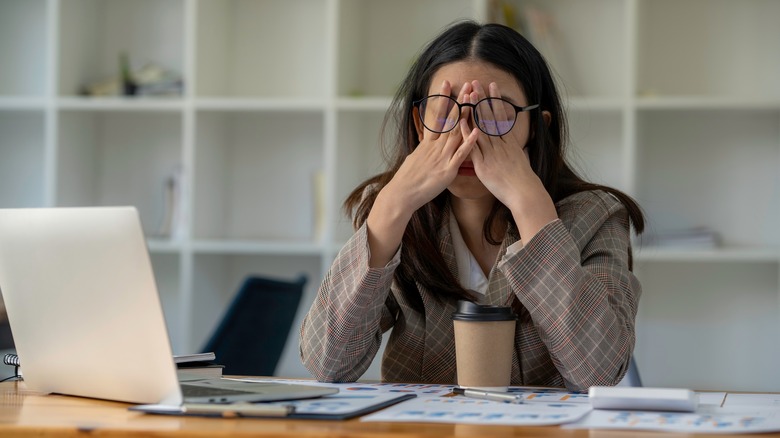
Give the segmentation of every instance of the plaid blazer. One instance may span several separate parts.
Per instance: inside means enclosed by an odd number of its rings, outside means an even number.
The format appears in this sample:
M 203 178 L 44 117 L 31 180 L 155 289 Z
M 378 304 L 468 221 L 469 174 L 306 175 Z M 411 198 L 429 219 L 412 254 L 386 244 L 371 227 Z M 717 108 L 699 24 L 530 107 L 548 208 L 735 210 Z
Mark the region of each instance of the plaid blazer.
M 511 385 L 564 386 L 572 390 L 582 390 L 594 385 L 615 385 L 626 374 L 635 342 L 635 319 L 641 287 L 631 270 L 630 230 L 627 211 L 616 198 L 602 191 L 588 191 L 567 197 L 556 204 L 559 218 L 548 224 L 516 253 L 506 254 L 506 247 L 519 240 L 517 231 L 510 228 L 502 244 L 497 262 L 490 272 L 488 289 L 480 304 L 511 305 L 520 318 L 516 327 Z M 325 277 L 300 330 L 300 353 L 303 364 L 320 381 L 343 382 L 357 380 L 370 365 L 381 344 L 383 333 L 392 328 L 382 361 L 382 381 L 456 384 L 456 364 L 453 326 L 451 316 L 456 307 L 456 299 L 436 300 L 430 292 L 418 284 L 425 310 L 424 315 L 413 310 L 393 280 L 394 271 L 400 262 L 400 250 L 384 268 L 368 268 L 367 227 L 363 224 L 341 250 Z M 439 230 L 440 251 L 457 279 L 457 264 L 446 216 Z

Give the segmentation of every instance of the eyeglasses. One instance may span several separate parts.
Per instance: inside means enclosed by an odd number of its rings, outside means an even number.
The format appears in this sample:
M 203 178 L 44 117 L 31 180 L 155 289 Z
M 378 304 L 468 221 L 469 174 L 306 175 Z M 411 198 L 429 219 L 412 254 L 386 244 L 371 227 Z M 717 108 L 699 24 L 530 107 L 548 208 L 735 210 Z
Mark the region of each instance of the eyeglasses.
M 419 116 L 422 123 L 428 130 L 438 133 L 447 133 L 456 127 L 464 106 L 472 108 L 473 119 L 477 127 L 486 134 L 492 136 L 501 136 L 509 132 L 515 124 L 518 113 L 539 108 L 538 104 L 521 107 L 501 98 L 487 97 L 474 104 L 457 102 L 454 98 L 444 95 L 431 95 L 417 101 L 413 102 L 413 106 L 418 107 Z

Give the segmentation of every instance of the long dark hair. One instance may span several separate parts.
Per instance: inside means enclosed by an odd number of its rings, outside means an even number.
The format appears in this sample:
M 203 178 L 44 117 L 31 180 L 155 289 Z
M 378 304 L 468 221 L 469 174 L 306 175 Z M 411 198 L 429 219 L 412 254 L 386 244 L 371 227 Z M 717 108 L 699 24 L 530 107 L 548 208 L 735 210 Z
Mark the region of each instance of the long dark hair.
M 433 76 L 440 67 L 457 61 L 472 60 L 487 62 L 511 74 L 523 90 L 529 102 L 540 104 L 540 110 L 530 111 L 530 138 L 527 146 L 532 167 L 555 203 L 575 193 L 592 190 L 603 190 L 614 195 L 625 205 L 635 232 L 640 235 L 644 228 L 644 215 L 634 200 L 616 189 L 588 182 L 577 175 L 566 162 L 564 150 L 568 141 L 565 115 L 550 70 L 543 57 L 529 41 L 511 28 L 497 24 L 482 25 L 472 21 L 461 21 L 447 28 L 425 47 L 398 90 L 386 115 L 383 130 L 393 127 L 397 128 L 388 152 L 389 166 L 388 170 L 363 182 L 349 195 L 344 204 L 344 211 L 353 217 L 353 224 L 357 228 L 365 222 L 378 192 L 391 180 L 407 156 L 419 144 L 411 103 L 426 96 Z M 421 311 L 422 301 L 415 282 L 424 286 L 438 297 L 474 298 L 470 292 L 461 287 L 448 268 L 439 249 L 438 232 L 449 193 L 446 190 L 414 213 L 405 231 L 402 241 L 402 262 L 395 273 L 395 279 L 410 304 Z M 483 226 L 484 236 L 489 243 L 497 244 L 491 231 L 495 218 L 503 218 L 514 223 L 508 208 L 496 200 Z M 545 121 L 541 110 L 550 112 L 549 121 Z M 374 188 L 366 196 L 365 189 L 370 186 Z

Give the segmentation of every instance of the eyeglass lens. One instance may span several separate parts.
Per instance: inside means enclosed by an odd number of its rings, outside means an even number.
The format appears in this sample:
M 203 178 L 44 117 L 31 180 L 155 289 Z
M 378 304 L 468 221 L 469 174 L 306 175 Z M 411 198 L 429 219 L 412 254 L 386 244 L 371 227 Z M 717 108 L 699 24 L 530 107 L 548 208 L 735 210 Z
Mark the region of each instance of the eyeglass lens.
M 503 100 L 495 98 L 488 98 L 479 102 L 474 109 L 474 118 L 479 129 L 489 135 L 504 135 L 512 129 L 516 119 L 516 111 L 513 105 Z M 446 96 L 429 96 L 422 101 L 420 106 L 421 118 L 425 127 L 434 132 L 448 132 L 456 126 L 460 117 L 460 108 L 455 100 Z

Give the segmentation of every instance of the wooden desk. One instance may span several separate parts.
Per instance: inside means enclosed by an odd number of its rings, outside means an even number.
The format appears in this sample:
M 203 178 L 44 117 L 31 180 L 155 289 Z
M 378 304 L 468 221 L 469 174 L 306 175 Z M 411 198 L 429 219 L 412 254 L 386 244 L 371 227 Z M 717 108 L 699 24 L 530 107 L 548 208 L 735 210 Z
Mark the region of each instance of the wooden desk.
M 122 436 L 159 437 L 173 437 L 194 436 L 199 437 L 242 436 L 303 438 L 322 437 L 353 438 L 357 437 L 374 438 L 401 437 L 405 438 L 476 437 L 529 437 L 614 438 L 626 436 L 625 431 L 589 430 L 566 430 L 556 426 L 546 427 L 477 426 L 471 425 L 412 423 L 365 423 L 357 419 L 345 421 L 328 421 L 269 419 L 225 419 L 147 415 L 128 411 L 128 404 L 83 398 L 55 395 L 45 395 L 26 390 L 23 382 L 0 382 L 0 436 L 45 436 L 50 437 L 95 436 L 118 437 Z M 642 432 L 631 435 L 649 438 L 736 436 L 741 435 L 700 435 Z M 779 433 L 759 435 L 763 437 L 780 437 Z

